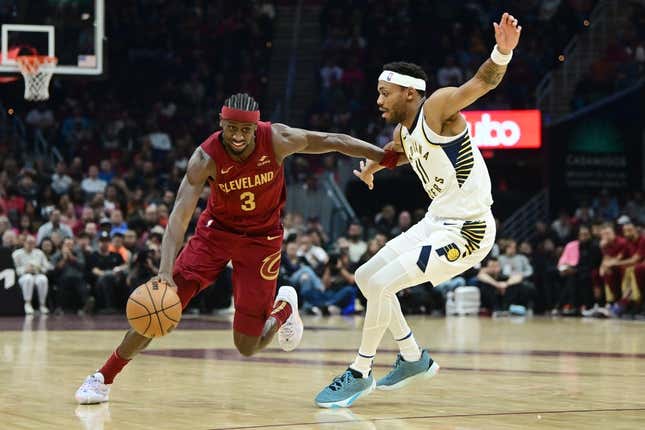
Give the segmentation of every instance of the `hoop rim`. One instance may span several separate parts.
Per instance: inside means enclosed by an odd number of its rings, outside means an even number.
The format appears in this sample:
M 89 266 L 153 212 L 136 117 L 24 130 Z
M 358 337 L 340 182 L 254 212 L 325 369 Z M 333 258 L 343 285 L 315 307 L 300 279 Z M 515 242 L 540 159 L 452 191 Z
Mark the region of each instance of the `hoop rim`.
M 20 55 L 16 57 L 16 61 L 20 70 L 23 74 L 26 73 L 37 73 L 43 65 L 51 67 L 57 65 L 58 59 L 56 56 L 38 55 Z

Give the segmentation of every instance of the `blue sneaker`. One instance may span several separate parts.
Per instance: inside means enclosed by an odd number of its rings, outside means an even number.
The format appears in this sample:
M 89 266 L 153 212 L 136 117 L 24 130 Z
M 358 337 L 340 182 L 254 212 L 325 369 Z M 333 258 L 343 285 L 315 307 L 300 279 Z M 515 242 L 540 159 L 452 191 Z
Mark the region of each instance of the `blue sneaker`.
M 425 378 L 431 378 L 437 374 L 440 368 L 438 364 L 432 360 L 427 350 L 424 349 L 419 360 L 412 362 L 406 362 L 399 353 L 391 371 L 377 382 L 376 388 L 380 390 L 396 390 L 404 387 L 414 380 Z
M 320 407 L 325 408 L 348 407 L 352 405 L 359 397 L 367 395 L 375 389 L 375 381 L 371 373 L 367 378 L 363 378 L 359 371 L 349 368 L 342 375 L 335 377 L 331 384 L 322 390 L 315 398 L 315 403 Z

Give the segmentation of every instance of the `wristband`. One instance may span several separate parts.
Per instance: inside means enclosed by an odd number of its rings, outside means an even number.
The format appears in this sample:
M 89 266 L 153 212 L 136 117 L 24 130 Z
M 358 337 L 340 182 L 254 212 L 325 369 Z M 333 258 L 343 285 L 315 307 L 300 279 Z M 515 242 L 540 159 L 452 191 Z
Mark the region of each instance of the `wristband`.
M 498 50 L 498 46 L 496 45 L 495 45 L 491 53 L 490 57 L 493 62 L 498 65 L 502 66 L 506 65 L 511 61 L 513 54 L 512 49 L 509 54 L 503 54 Z
M 399 153 L 393 150 L 387 149 L 389 150 L 385 150 L 385 154 L 383 158 L 380 162 L 379 165 L 383 166 L 389 169 L 393 169 L 397 167 L 399 157 Z

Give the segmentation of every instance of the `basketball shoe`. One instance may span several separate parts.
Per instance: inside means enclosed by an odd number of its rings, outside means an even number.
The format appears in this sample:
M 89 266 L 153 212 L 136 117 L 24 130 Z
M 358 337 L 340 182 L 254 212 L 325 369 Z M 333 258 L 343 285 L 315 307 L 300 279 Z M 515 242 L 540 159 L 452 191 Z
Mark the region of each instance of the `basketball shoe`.
M 320 407 L 324 408 L 349 407 L 359 398 L 367 395 L 375 389 L 376 384 L 371 372 L 367 378 L 363 378 L 360 372 L 350 368 L 348 368 L 343 374 L 334 378 L 331 384 L 323 389 L 315 398 L 315 403 Z
M 96 373 L 87 377 L 82 385 L 78 389 L 76 392 L 75 397 L 79 404 L 93 404 L 107 402 L 109 398 L 110 385 L 104 384 L 104 376 L 99 372 Z
M 281 347 L 284 351 L 292 351 L 298 346 L 302 338 L 304 327 L 299 314 L 298 305 L 298 299 L 297 294 L 294 288 L 290 286 L 281 286 L 276 297 L 275 302 L 282 301 L 289 303 L 292 311 L 287 320 L 283 323 L 278 332 L 278 340 Z
M 436 375 L 439 370 L 439 365 L 432 360 L 427 350 L 424 349 L 419 360 L 411 362 L 405 361 L 399 353 L 391 371 L 377 382 L 376 388 L 380 390 L 394 390 L 402 388 L 417 379 L 426 378 L 430 378 Z

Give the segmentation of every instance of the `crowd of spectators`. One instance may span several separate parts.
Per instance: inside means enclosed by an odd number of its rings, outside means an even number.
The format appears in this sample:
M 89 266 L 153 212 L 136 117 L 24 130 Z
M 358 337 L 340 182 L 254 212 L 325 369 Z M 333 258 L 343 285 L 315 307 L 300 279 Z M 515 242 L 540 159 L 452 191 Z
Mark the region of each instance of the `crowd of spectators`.
M 625 25 L 614 35 L 615 39 L 607 48 L 603 56 L 593 63 L 584 77 L 577 85 L 572 100 L 572 109 L 576 110 L 584 106 L 600 100 L 617 91 L 628 88 L 637 82 L 645 78 L 645 6 L 641 2 L 629 1 L 622 5 L 632 11 L 627 14 L 630 18 Z
M 109 9 L 111 76 L 109 80 L 84 84 L 65 82 L 54 85 L 51 101 L 31 107 L 24 117 L 30 133 L 39 132 L 56 145 L 64 158 L 52 167 L 43 159 L 28 159 L 23 148 L 9 137 L 0 140 L 0 233 L 3 251 L 11 253 L 26 313 L 121 313 L 130 291 L 157 273 L 161 240 L 189 156 L 196 145 L 216 128 L 217 109 L 232 88 L 249 92 L 262 102 L 275 11 L 269 2 L 187 2 L 159 8 L 157 2 L 142 0 L 135 2 L 118 2 Z M 621 203 L 604 192 L 572 213 L 563 213 L 552 223 L 539 223 L 531 241 L 519 243 L 501 233 L 490 257 L 479 266 L 438 286 L 420 285 L 399 293 L 405 312 L 442 313 L 447 296 L 459 286 L 474 285 L 481 289 L 483 314 L 537 312 L 615 316 L 642 312 L 645 206 L 642 194 L 635 194 Z M 499 11 L 482 8 L 480 0 L 448 7 L 441 2 L 401 2 L 331 1 L 323 14 L 325 66 L 320 70 L 321 94 L 309 117 L 310 127 L 372 137 L 373 142 L 386 143 L 390 133 L 376 126 L 370 77 L 376 76 L 385 58 L 423 58 L 433 86 L 464 81 L 489 52 L 487 27 Z M 279 282 L 297 287 L 304 311 L 315 315 L 359 313 L 365 301 L 356 287 L 353 272 L 393 238 L 424 217 L 424 209 L 385 206 L 373 217 L 350 223 L 344 236 L 332 240 L 319 221 L 291 213 L 284 215 L 285 238 Z M 549 65 L 560 41 L 571 35 L 562 28 L 585 17 L 594 1 L 528 1 L 519 6 L 527 16 L 525 27 L 547 25 L 546 38 L 526 38 L 522 46 L 528 53 L 513 68 L 499 94 L 482 102 L 488 107 L 524 107 L 531 103 L 530 92 L 508 92 L 513 81 L 521 80 L 527 89 Z M 194 300 L 191 310 L 205 312 L 230 306 L 230 267 L 212 288 Z M 134 43 L 134 34 L 116 30 L 134 21 L 146 44 Z M 294 165 L 295 179 L 306 180 L 309 167 Z M 334 157 L 322 157 L 322 168 L 333 168 Z M 370 7 L 373 13 L 363 16 L 360 7 Z M 428 30 L 421 39 L 413 29 Z M 193 231 L 199 208 L 188 231 Z M 197 206 L 205 207 L 205 193 Z M 102 90 L 100 103 L 93 97 Z M 239 62 L 223 61 L 235 57 Z
M 376 80 L 385 62 L 406 60 L 418 63 L 427 72 L 429 92 L 441 86 L 460 85 L 471 77 L 490 54 L 494 41 L 493 24 L 507 8 L 520 18 L 523 28 L 523 35 L 512 65 L 501 85 L 490 95 L 477 102 L 472 108 L 503 109 L 533 108 L 535 104 L 534 91 L 538 82 L 557 62 L 562 49 L 575 33 L 584 29 L 584 23 L 596 2 L 591 0 L 535 0 L 519 2 L 490 2 L 479 0 L 453 3 L 435 0 L 409 1 L 334 0 L 326 2 L 321 17 L 323 61 L 318 72 L 319 94 L 309 112 L 308 125 L 317 129 L 345 132 L 363 137 L 382 145 L 391 140 L 392 129 L 383 126 L 376 108 Z
M 498 239 L 490 254 L 481 265 L 439 285 L 422 284 L 400 292 L 399 297 L 405 313 L 443 314 L 447 297 L 457 288 L 468 285 L 478 287 L 481 295 L 481 315 L 524 314 L 534 312 L 550 315 L 619 317 L 625 315 L 643 317 L 642 295 L 645 290 L 645 197 L 641 191 L 627 196 L 621 203 L 607 192 L 602 192 L 570 213 L 563 211 L 552 223 L 538 222 L 530 240 L 519 243 L 498 230 Z M 48 313 L 48 306 L 54 306 L 57 312 L 108 313 L 122 312 L 128 293 L 157 273 L 161 239 L 174 196 L 170 191 L 160 199 L 152 199 L 124 217 L 119 205 L 110 206 L 98 191 L 87 205 L 61 211 L 65 204 L 44 209 L 50 221 L 36 225 L 25 215 L 23 197 L 14 196 L 12 200 L 0 199 L 0 206 L 9 215 L 0 215 L 0 232 L 3 248 L 11 251 L 27 314 L 35 313 L 32 301 L 36 290 L 39 312 Z M 411 212 L 387 205 L 372 218 L 351 222 L 343 236 L 332 240 L 316 218 L 305 220 L 299 213 L 286 213 L 283 218 L 285 233 L 279 283 L 293 285 L 298 291 L 304 312 L 314 315 L 360 314 L 366 302 L 353 279 L 355 270 L 380 250 L 389 239 L 407 230 L 425 214 L 423 208 Z M 230 267 L 213 287 L 193 301 L 192 311 L 216 311 L 231 306 Z M 55 292 L 48 299 L 48 289 Z
M 498 229 L 498 239 L 490 254 L 481 264 L 450 280 L 438 285 L 423 284 L 400 292 L 399 296 L 404 312 L 443 314 L 448 295 L 457 288 L 468 285 L 479 287 L 481 300 L 480 315 L 495 315 L 536 313 L 553 315 L 598 317 L 645 316 L 641 291 L 645 290 L 645 197 L 642 191 L 626 195 L 621 204 L 617 198 L 603 191 L 570 213 L 564 210 L 551 222 L 538 222 L 529 240 L 519 243 Z M 296 213 L 285 216 L 285 243 L 281 271 L 281 282 L 294 285 L 300 293 L 305 311 L 314 314 L 342 314 L 360 312 L 364 300 L 354 281 L 353 272 L 383 247 L 387 240 L 405 231 L 424 214 L 424 209 L 397 212 L 393 206 L 387 205 L 371 219 L 351 223 L 345 235 L 332 242 L 328 241 L 321 225 L 315 219 L 305 220 Z
M 121 309 L 129 290 L 157 271 L 161 238 L 190 154 L 199 143 L 218 128 L 218 109 L 233 90 L 251 93 L 262 105 L 265 95 L 272 45 L 275 8 L 272 1 L 173 1 L 139 0 L 112 2 L 106 10 L 107 60 L 105 77 L 97 80 L 54 78 L 50 90 L 50 101 L 35 104 L 22 101 L 22 82 L 3 84 L 3 104 L 10 103 L 11 113 L 20 116 L 27 127 L 24 137 L 6 128 L 0 129 L 0 228 L 4 249 L 19 250 L 14 259 L 27 313 L 47 313 L 52 305 L 57 311 L 110 312 Z M 60 16 L 72 15 L 79 5 L 74 2 L 50 2 L 39 13 Z M 40 158 L 33 143 L 40 134 L 62 157 L 51 166 L 49 152 Z M 12 7 L 0 8 L 0 21 L 8 23 L 21 18 Z M 38 308 L 31 306 L 37 298 Z

